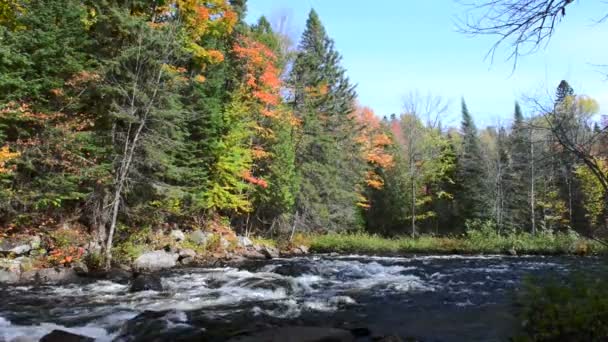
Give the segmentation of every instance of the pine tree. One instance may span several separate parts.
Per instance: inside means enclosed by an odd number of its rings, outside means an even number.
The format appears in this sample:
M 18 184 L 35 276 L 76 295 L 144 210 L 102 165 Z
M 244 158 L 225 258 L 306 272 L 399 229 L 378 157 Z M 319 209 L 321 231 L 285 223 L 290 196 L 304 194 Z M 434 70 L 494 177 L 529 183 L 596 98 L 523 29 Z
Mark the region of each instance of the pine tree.
M 459 165 L 458 180 L 460 191 L 456 193 L 456 201 L 461 219 L 465 221 L 475 219 L 486 219 L 488 216 L 488 190 L 486 186 L 486 172 L 484 168 L 484 162 L 481 151 L 477 130 L 463 98 L 462 103 L 462 119 L 461 128 L 462 140 L 461 153 L 459 159 Z
M 328 37 L 315 11 L 311 10 L 300 45 L 300 51 L 294 63 L 290 78 L 290 82 L 293 89 L 293 106 L 295 115 L 302 121 L 301 132 L 297 147 L 296 164 L 300 173 L 301 185 L 296 204 L 300 225 L 310 228 L 320 228 L 334 230 L 355 228 L 360 225 L 359 211 L 356 206 L 358 198 L 357 187 L 363 176 L 364 161 L 360 158 L 358 146 L 354 141 L 355 122 L 350 115 L 354 110 L 353 103 L 356 93 L 345 74 L 345 70 L 339 65 L 341 57 L 335 50 L 333 41 Z

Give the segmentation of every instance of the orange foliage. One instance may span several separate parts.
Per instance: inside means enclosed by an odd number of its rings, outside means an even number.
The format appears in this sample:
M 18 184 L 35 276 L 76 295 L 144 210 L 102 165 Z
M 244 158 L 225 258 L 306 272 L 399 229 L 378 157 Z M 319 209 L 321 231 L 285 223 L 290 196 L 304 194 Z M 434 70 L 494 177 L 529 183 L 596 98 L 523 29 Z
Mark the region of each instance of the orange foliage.
M 258 178 L 253 176 L 250 171 L 246 170 L 248 171 L 244 171 L 242 175 L 243 179 L 252 184 L 255 185 L 259 186 L 263 188 L 267 188 L 268 187 L 268 183 L 264 179 Z
M 355 118 L 359 123 L 361 127 L 360 134 L 355 139 L 361 146 L 363 155 L 367 162 L 376 167 L 384 168 L 388 168 L 392 167 L 394 163 L 393 156 L 386 151 L 386 147 L 392 144 L 390 137 L 383 132 L 380 121 L 375 115 L 373 111 L 368 107 L 358 108 L 355 112 Z M 375 172 L 369 171 L 366 177 L 366 181 L 367 185 L 373 188 L 378 189 L 382 188 L 384 184 L 383 180 Z
M 8 173 L 13 170 L 5 168 L 6 162 L 7 162 L 16 158 L 20 156 L 20 153 L 16 152 L 10 152 L 9 148 L 7 145 L 0 148 L 0 174 L 4 173 Z

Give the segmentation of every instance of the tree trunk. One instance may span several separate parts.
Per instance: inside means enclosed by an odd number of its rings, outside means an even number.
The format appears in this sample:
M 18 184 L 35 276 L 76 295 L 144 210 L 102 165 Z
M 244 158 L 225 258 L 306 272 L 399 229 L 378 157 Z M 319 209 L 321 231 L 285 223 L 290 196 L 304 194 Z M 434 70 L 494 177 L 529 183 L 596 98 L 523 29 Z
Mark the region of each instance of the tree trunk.
M 530 130 L 530 149 L 531 159 L 530 157 L 531 165 L 531 169 L 530 204 L 531 213 L 532 233 L 534 235 L 536 234 L 536 230 L 535 207 L 535 179 L 534 146 L 532 130 Z

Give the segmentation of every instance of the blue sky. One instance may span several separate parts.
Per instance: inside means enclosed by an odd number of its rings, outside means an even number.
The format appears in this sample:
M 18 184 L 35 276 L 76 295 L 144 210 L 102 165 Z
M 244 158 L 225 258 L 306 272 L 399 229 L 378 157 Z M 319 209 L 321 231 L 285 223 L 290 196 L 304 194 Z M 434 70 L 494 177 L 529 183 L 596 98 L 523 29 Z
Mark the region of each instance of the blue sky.
M 603 69 L 597 65 L 608 64 L 608 23 L 595 24 L 608 10 L 608 4 L 598 1 L 577 1 L 569 8 L 566 16 L 547 48 L 519 59 L 517 67 L 513 72 L 513 62 L 506 59 L 509 52 L 506 48 L 498 51 L 494 61 L 484 58 L 495 40 L 495 37 L 470 37 L 456 31 L 456 22 L 467 10 L 453 0 L 412 1 L 392 0 L 361 1 L 345 0 L 248 0 L 248 20 L 253 21 L 265 14 L 271 22 L 278 22 L 280 17 L 287 16 L 290 35 L 297 40 L 304 28 L 309 9 L 313 8 L 317 11 L 328 33 L 343 57 L 343 64 L 351 80 L 356 83 L 360 103 L 372 107 L 379 116 L 401 112 L 404 95 L 411 91 L 428 92 L 445 97 L 451 101 L 450 115 L 444 119 L 446 124 L 457 125 L 460 97 L 464 97 L 478 124 L 482 126 L 510 120 L 514 101 L 527 94 L 547 96 L 562 79 L 567 79 L 577 93 L 592 96 L 600 102 L 603 114 L 608 112 L 608 69 Z

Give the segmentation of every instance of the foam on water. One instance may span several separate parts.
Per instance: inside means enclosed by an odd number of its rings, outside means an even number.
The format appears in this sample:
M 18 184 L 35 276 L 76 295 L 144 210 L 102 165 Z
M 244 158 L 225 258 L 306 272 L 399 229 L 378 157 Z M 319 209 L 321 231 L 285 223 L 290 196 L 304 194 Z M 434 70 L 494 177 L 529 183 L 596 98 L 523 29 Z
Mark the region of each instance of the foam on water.
M 100 342 L 112 341 L 115 336 L 107 332 L 104 328 L 88 325 L 80 327 L 67 327 L 56 324 L 44 322 L 33 326 L 22 326 L 10 324 L 12 323 L 4 318 L 0 317 L 0 341 L 5 342 L 20 341 L 18 342 L 33 341 L 31 342 L 37 341 L 44 336 L 54 330 L 61 330 L 72 333 L 93 338 L 97 341 Z

